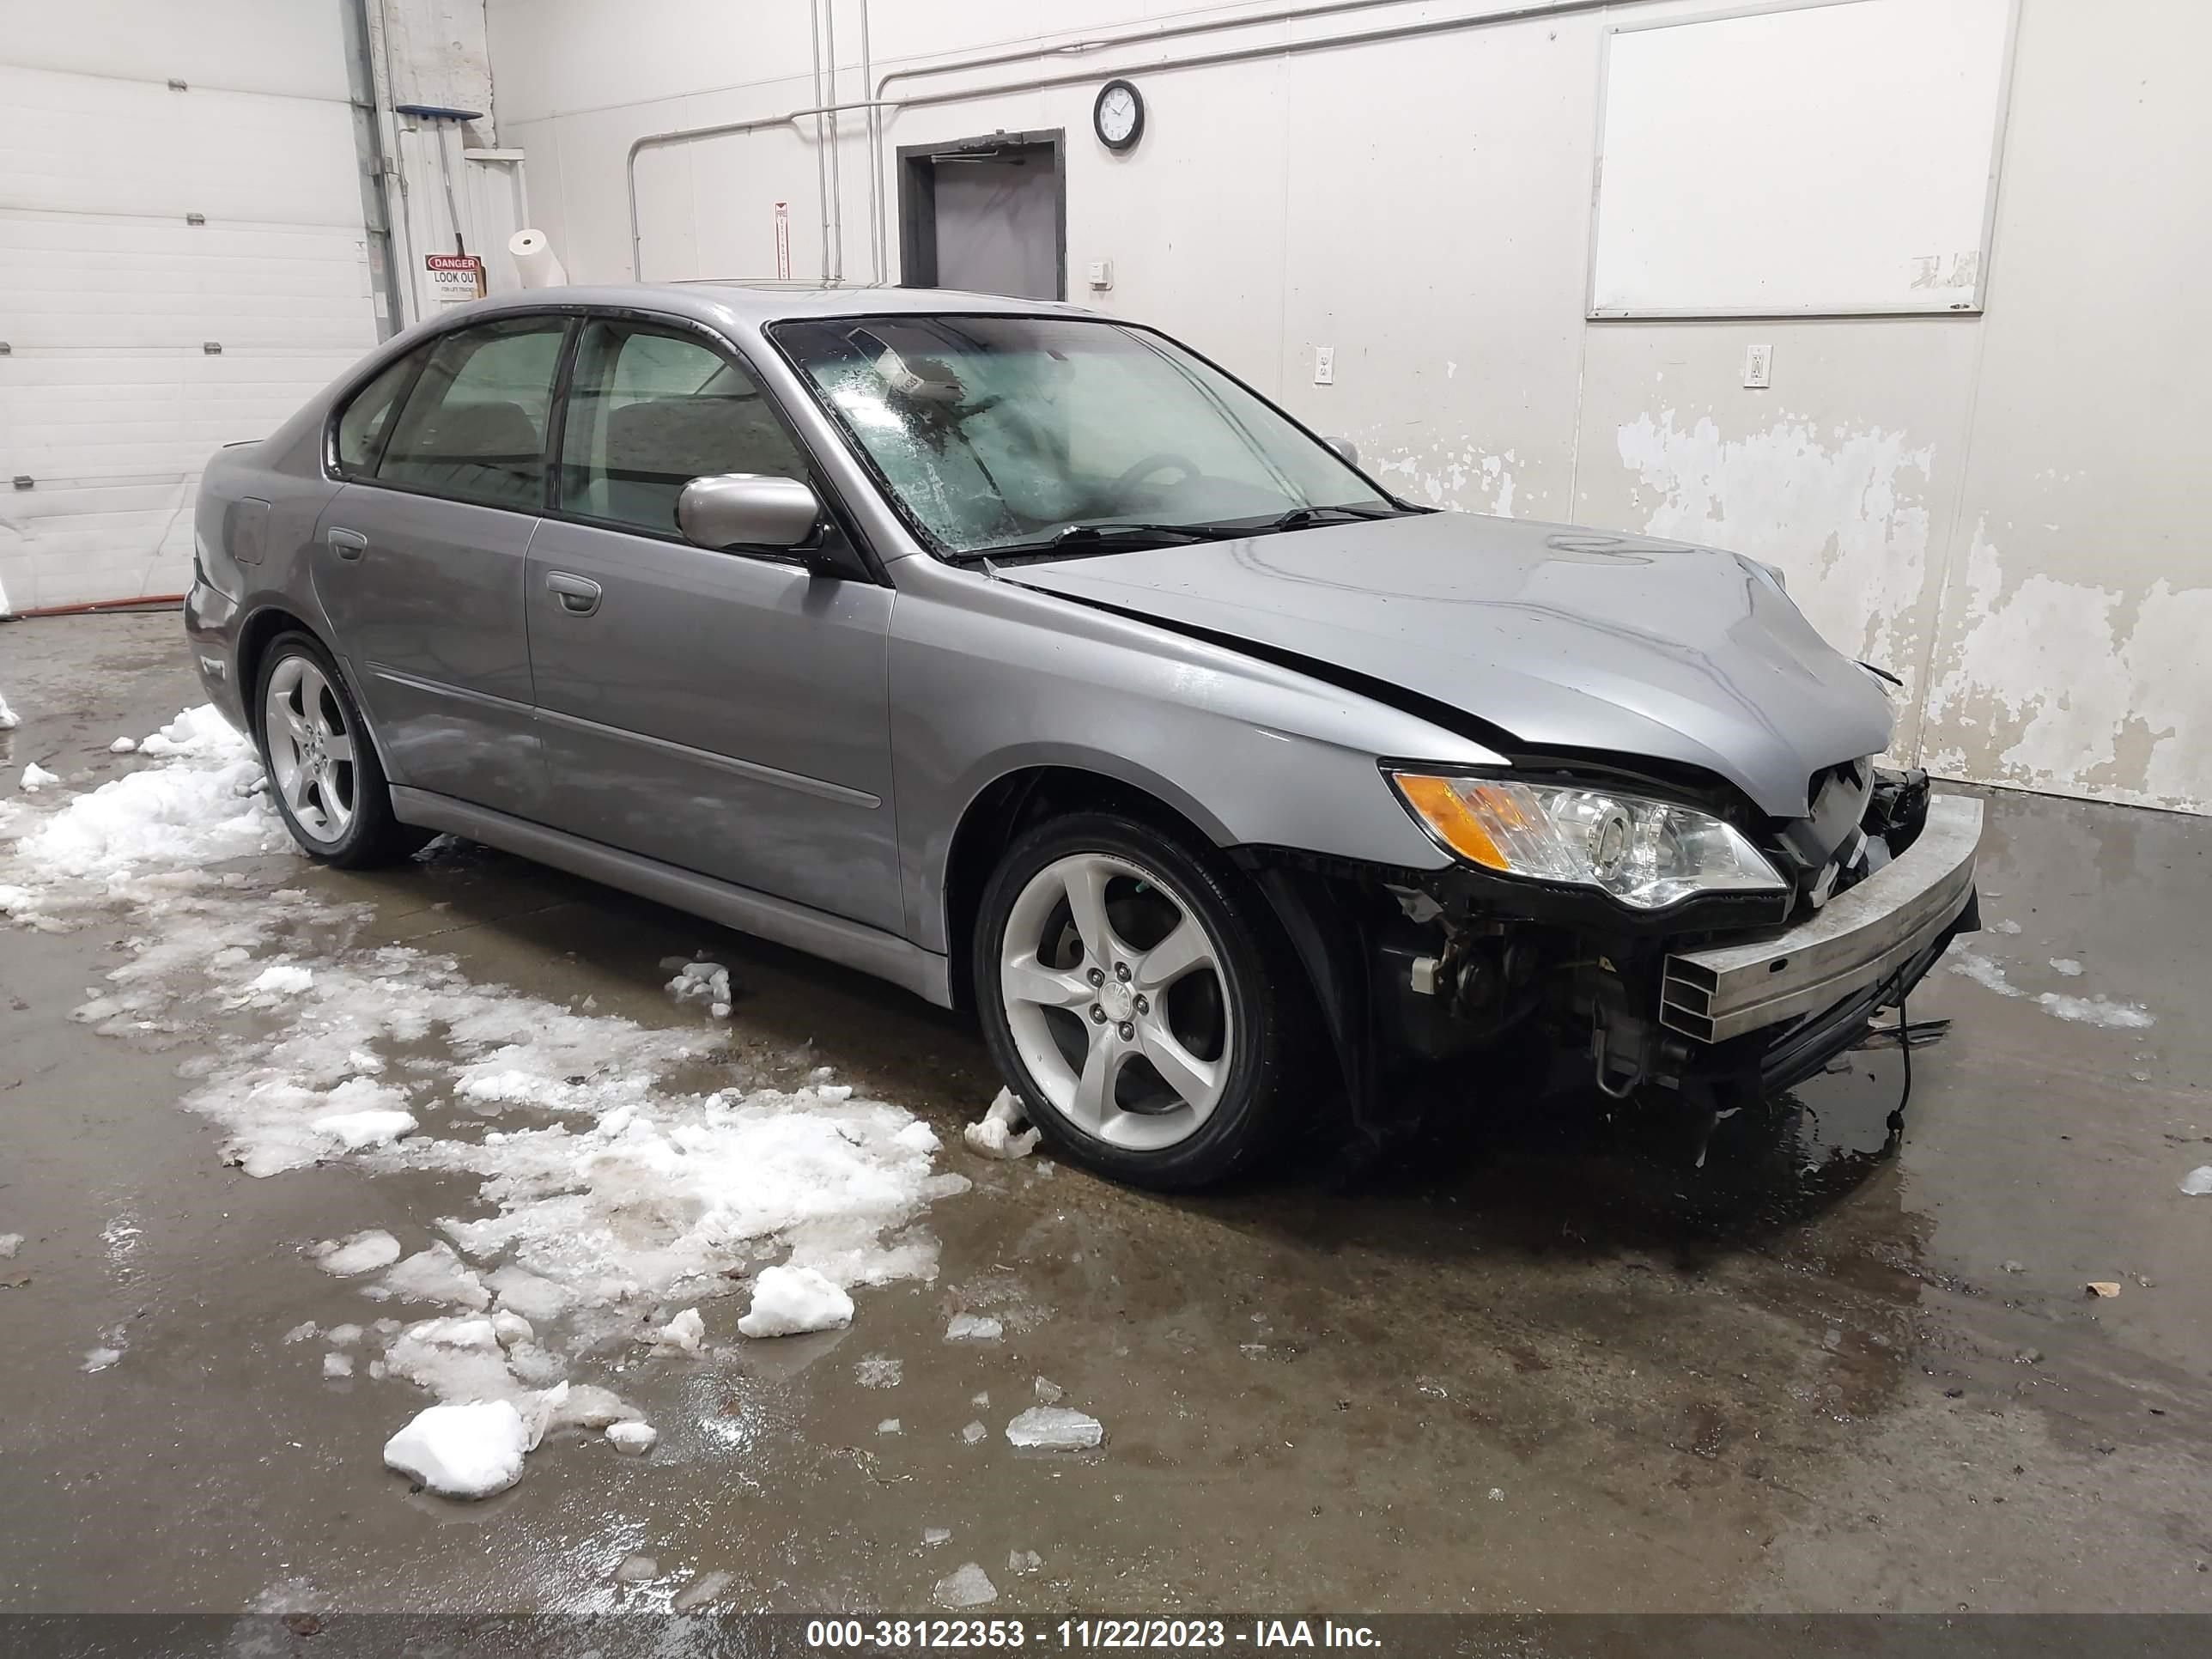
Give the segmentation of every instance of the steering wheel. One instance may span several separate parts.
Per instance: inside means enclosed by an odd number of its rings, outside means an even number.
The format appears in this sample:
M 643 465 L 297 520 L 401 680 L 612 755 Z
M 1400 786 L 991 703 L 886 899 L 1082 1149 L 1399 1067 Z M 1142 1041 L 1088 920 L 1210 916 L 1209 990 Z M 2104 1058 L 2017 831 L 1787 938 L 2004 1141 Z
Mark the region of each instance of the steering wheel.
M 1127 488 L 1161 471 L 1172 468 L 1181 476 L 1175 482 L 1180 483 L 1200 475 L 1200 469 L 1182 456 L 1170 452 L 1158 452 L 1146 456 L 1127 469 L 1116 480 L 1116 488 Z

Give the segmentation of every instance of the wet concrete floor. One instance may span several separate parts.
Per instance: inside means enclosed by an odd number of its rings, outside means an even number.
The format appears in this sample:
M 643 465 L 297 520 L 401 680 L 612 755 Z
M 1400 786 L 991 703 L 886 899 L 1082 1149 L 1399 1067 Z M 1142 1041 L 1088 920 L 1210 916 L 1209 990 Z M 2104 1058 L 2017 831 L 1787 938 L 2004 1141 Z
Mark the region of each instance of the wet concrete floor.
M 472 977 L 663 1025 L 699 1022 L 665 995 L 660 958 L 702 948 L 736 971 L 732 1053 L 768 1071 L 817 1062 L 928 1119 L 975 1190 L 934 1206 L 939 1278 L 862 1292 L 852 1331 L 777 1346 L 738 1342 L 736 1300 L 707 1304 L 714 1358 L 636 1365 L 623 1383 L 663 1431 L 652 1456 L 629 1461 L 602 1444 L 548 1444 L 513 1492 L 473 1506 L 416 1493 L 380 1464 L 382 1441 L 426 1401 L 403 1382 L 327 1381 L 288 1328 L 364 1318 L 359 1295 L 301 1257 L 309 1242 L 371 1225 L 415 1236 L 476 1203 L 467 1182 L 331 1167 L 255 1180 L 217 1161 L 214 1127 L 174 1108 L 192 1052 L 102 1036 L 65 1018 L 111 964 L 130 919 L 56 935 L 0 926 L 0 1231 L 27 1235 L 0 1287 L 0 1610 L 573 1609 L 662 1607 L 718 1573 L 720 1609 L 918 1609 L 958 1563 L 981 1562 L 1007 1610 L 2212 1610 L 2212 1202 L 2179 1188 L 2212 1153 L 2212 991 L 2201 973 L 2212 822 L 1998 793 L 1984 853 L 1984 953 L 2031 994 L 2009 998 L 1942 970 L 1911 1002 L 1914 1018 L 1954 1018 L 1948 1040 L 1920 1052 L 1901 1149 L 1882 1152 L 1900 1057 L 1881 1050 L 1718 1133 L 1701 1170 L 1644 1124 L 1492 1098 L 1451 1156 L 1342 1189 L 1310 1160 L 1231 1195 L 1163 1200 L 1044 1164 L 979 1161 L 957 1139 L 996 1086 L 971 1026 L 870 981 L 500 854 L 456 847 L 404 869 L 362 877 L 256 860 L 238 904 L 288 884 L 375 907 L 371 938 L 452 951 Z M 0 738 L 0 793 L 34 759 L 82 788 L 128 763 L 105 751 L 200 700 L 172 616 L 112 616 L 0 626 L 0 683 L 25 722 Z M 1042 1374 L 1107 1425 L 1103 1452 L 1054 1457 L 962 1442 L 962 1425 L 1024 1406 Z M 2058 1018 L 2033 998 L 2045 989 L 2142 1004 L 2157 1024 L 2118 1030 Z M 944 1321 L 963 1309 L 1004 1315 L 1003 1346 L 948 1346 Z M 130 1330 L 125 1361 L 88 1376 L 83 1352 L 116 1323 Z M 863 1387 L 854 1362 L 880 1353 L 904 1363 L 896 1389 Z M 633 1555 L 652 1558 L 649 1581 L 617 1583 Z M 1042 1558 L 1034 1576 L 1004 1571 L 1012 1550 Z

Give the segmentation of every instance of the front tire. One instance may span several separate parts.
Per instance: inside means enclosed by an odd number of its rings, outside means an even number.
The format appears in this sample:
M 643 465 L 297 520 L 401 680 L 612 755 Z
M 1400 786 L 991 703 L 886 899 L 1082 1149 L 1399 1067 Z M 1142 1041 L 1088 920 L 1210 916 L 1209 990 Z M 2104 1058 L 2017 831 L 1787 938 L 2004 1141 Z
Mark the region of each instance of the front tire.
M 1120 814 L 1085 812 L 1052 819 L 1019 837 L 1003 857 L 983 892 L 974 950 L 976 1003 L 992 1054 L 1046 1140 L 1066 1158 L 1133 1185 L 1169 1191 L 1206 1186 L 1256 1163 L 1275 1141 L 1299 1072 L 1293 1053 L 1310 995 L 1273 914 L 1239 875 L 1214 854 Z
M 295 841 L 311 858 L 341 868 L 363 868 L 404 859 L 428 842 L 432 833 L 400 823 L 393 814 L 387 782 L 357 706 L 327 651 L 309 635 L 291 630 L 273 640 L 259 665 L 255 692 L 255 731 L 274 799 Z

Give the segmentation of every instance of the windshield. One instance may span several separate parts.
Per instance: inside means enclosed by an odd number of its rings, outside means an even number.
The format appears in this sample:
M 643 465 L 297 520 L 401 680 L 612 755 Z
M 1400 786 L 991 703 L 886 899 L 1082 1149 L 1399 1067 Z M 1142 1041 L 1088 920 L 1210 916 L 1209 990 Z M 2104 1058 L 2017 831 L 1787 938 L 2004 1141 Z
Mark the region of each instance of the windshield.
M 770 332 L 875 468 L 910 520 L 953 556 L 1113 549 L 1289 529 L 1334 518 L 1387 516 L 1402 511 L 1332 451 L 1243 387 L 1158 335 L 1105 322 L 1040 317 L 899 315 L 780 324 Z

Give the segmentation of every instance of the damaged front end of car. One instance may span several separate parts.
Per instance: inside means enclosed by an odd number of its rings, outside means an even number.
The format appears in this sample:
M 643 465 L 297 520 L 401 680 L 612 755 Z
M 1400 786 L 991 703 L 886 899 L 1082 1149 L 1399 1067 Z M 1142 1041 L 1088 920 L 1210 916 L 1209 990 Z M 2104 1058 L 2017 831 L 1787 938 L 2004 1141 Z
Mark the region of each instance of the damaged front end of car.
M 1717 1114 L 1793 1086 L 1864 1041 L 1877 1012 L 1900 1005 L 1956 935 L 1979 927 L 1974 875 L 1983 807 L 1969 797 L 1934 795 L 1924 772 L 1883 769 L 1869 758 L 1828 767 L 1809 780 L 1804 817 L 1766 818 L 1729 787 L 1683 770 L 1521 758 L 1498 775 L 1438 778 L 1415 768 L 1384 767 L 1407 807 L 1454 860 L 1438 872 L 1382 869 L 1262 848 L 1245 855 L 1314 979 L 1361 1131 L 1379 1143 L 1427 1111 L 1481 1109 L 1474 1079 L 1511 1079 L 1522 1096 L 1595 1088 L 1618 1100 L 1677 1101 L 1693 1114 Z

